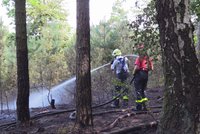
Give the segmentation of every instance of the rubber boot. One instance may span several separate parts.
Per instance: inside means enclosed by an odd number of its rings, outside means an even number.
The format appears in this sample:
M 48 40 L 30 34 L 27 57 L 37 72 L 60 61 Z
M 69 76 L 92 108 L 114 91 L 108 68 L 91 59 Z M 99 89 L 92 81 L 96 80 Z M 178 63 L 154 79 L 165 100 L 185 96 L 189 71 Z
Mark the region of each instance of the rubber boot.
M 138 111 L 142 110 L 142 104 L 140 103 L 136 103 L 136 110 Z
M 129 107 L 128 106 L 129 99 L 128 101 L 128 99 L 124 99 L 122 103 L 122 107 L 125 108 Z
M 143 108 L 142 110 L 144 111 L 148 111 L 148 110 L 145 103 L 142 104 Z

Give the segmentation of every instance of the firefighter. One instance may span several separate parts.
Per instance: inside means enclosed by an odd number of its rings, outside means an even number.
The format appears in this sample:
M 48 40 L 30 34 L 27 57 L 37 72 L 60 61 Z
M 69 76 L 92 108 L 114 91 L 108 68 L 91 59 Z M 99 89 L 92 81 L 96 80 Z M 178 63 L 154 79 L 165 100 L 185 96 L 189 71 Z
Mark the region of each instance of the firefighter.
M 135 79 L 134 78 L 134 83 L 136 94 L 136 110 L 147 110 L 146 105 L 146 101 L 147 103 L 148 99 L 145 94 L 145 92 L 144 92 L 147 87 L 148 77 L 148 72 L 152 70 L 153 70 L 153 66 L 152 59 L 150 59 L 147 53 L 144 48 L 144 44 L 142 43 L 141 43 L 137 45 L 137 49 L 139 57 L 137 57 L 135 61 L 135 65 L 133 70 L 133 74 Z
M 127 80 L 128 75 L 129 71 L 128 64 L 128 58 L 124 56 L 122 56 L 122 54 L 120 50 L 119 49 L 115 49 L 112 53 L 112 55 L 114 58 L 112 62 L 111 63 L 111 69 L 115 75 L 117 79 L 118 80 L 114 83 L 115 85 L 114 98 L 120 94 L 122 92 L 122 87 L 124 87 L 123 89 L 125 89 L 126 87 L 125 81 Z M 122 97 L 122 106 L 124 107 L 128 106 L 128 100 L 129 102 L 128 93 L 128 89 L 126 89 L 126 90 L 127 91 L 123 92 Z M 116 98 L 114 102 L 111 106 L 114 107 L 119 107 L 120 100 L 119 96 L 118 98 Z

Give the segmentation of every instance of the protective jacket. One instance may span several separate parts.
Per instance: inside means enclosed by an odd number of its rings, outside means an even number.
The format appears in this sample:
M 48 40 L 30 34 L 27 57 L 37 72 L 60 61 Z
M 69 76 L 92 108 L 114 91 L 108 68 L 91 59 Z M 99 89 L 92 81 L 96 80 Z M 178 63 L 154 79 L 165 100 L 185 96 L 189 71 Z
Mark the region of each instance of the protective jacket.
M 119 107 L 120 99 L 121 98 L 116 98 L 116 96 L 120 94 L 122 92 L 122 88 L 127 90 L 125 90 L 125 91 L 121 97 L 122 97 L 123 103 L 122 101 L 123 105 L 123 106 L 127 106 L 128 104 L 129 97 L 128 96 L 128 89 L 126 89 L 126 87 L 125 82 L 127 79 L 129 71 L 128 64 L 128 58 L 123 56 L 116 56 L 111 65 L 111 71 L 112 69 L 115 73 L 117 78 L 117 82 L 113 83 L 115 84 L 115 90 L 113 94 L 113 97 L 117 99 L 114 102 L 113 106 L 115 107 Z
M 114 70 L 116 74 L 122 73 L 121 72 L 123 68 L 126 72 L 129 72 L 128 63 L 128 58 L 123 56 L 117 56 L 114 60 L 112 64 L 111 65 L 111 70 Z M 120 60 L 124 60 L 124 65 L 120 64 Z
M 148 99 L 145 94 L 145 92 L 144 92 L 147 87 L 148 77 L 148 72 L 149 70 L 153 70 L 153 68 L 152 59 L 150 59 L 146 56 L 142 57 L 138 57 L 135 61 L 135 66 L 139 67 L 138 68 L 135 74 L 134 73 L 135 77 L 134 84 L 137 98 L 136 101 L 136 106 L 137 110 L 142 110 L 142 105 L 144 110 L 145 109 L 146 109 L 145 101 L 146 103 L 148 100 Z

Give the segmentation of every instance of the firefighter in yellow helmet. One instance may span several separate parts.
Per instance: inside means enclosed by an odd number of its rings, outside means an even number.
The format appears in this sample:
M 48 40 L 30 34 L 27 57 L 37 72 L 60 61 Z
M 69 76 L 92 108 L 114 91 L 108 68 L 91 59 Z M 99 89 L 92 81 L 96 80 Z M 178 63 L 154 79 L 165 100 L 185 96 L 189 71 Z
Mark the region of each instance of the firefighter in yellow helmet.
M 115 90 L 113 98 L 114 96 L 114 98 L 119 94 L 121 93 L 122 89 L 122 87 L 125 87 L 126 88 L 125 82 L 127 79 L 129 73 L 128 62 L 128 58 L 124 56 L 122 56 L 122 54 L 120 50 L 119 49 L 115 49 L 112 53 L 112 55 L 114 58 L 111 64 L 111 69 L 114 73 L 116 76 L 118 82 L 115 83 Z M 127 89 L 122 96 L 122 106 L 124 107 L 128 106 L 128 100 L 129 102 L 128 93 L 128 89 Z M 116 100 L 114 102 L 111 106 L 114 107 L 119 107 L 120 105 L 120 98 L 116 98 Z
M 122 54 L 121 51 L 119 49 L 115 49 L 112 53 L 113 58 L 114 57 L 123 55 Z

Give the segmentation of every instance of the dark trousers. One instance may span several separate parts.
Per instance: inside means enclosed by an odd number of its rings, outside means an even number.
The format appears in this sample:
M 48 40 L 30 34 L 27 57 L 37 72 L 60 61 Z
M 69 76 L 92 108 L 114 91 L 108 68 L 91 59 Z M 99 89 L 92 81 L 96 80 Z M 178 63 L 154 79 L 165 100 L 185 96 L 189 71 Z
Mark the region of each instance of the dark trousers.
M 141 110 L 142 108 L 143 105 L 146 109 L 145 101 L 146 103 L 147 99 L 146 96 L 144 92 L 147 87 L 148 77 L 148 71 L 139 70 L 137 73 L 136 71 L 134 83 L 136 94 L 136 106 L 137 110 Z
M 123 72 L 123 73 L 116 74 L 118 80 L 119 81 L 115 83 L 115 87 L 114 96 L 115 97 L 121 93 L 122 92 L 122 88 L 125 90 L 123 94 L 122 93 L 122 97 L 124 105 L 128 105 L 128 99 L 129 101 L 128 94 L 128 89 L 127 89 L 125 81 L 126 81 L 128 77 L 128 73 L 127 72 Z M 114 105 L 118 107 L 119 105 L 119 98 L 120 100 L 119 96 L 114 102 Z

